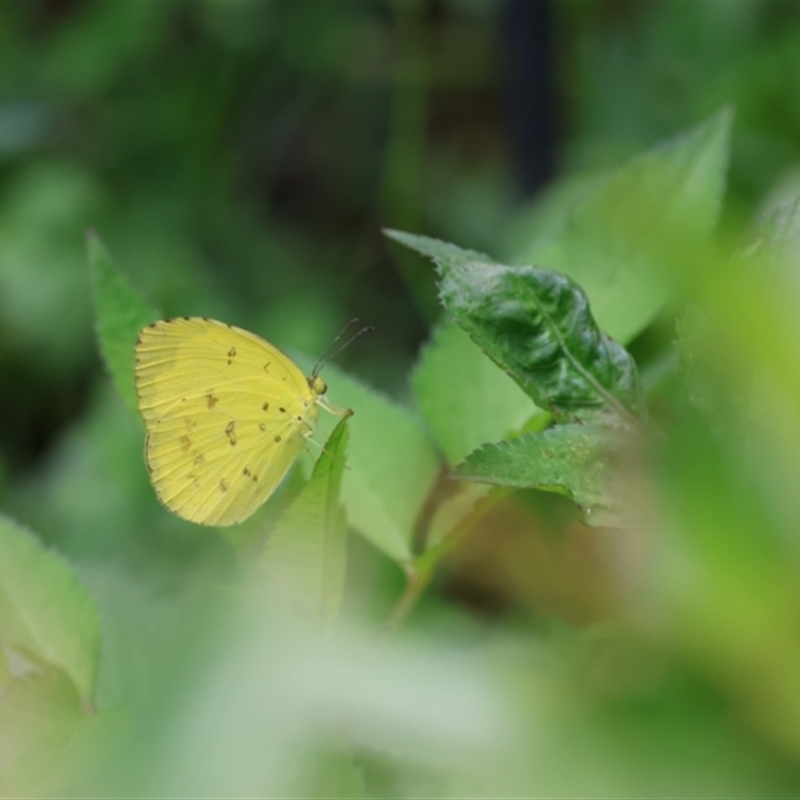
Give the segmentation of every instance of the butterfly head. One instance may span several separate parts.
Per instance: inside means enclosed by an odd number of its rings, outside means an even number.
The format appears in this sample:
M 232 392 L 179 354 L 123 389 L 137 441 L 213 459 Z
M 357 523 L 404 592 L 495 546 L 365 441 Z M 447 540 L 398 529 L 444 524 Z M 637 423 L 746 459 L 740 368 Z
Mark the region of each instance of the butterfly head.
M 317 396 L 324 395 L 327 391 L 327 384 L 318 374 L 312 374 L 308 379 L 308 384 L 312 393 Z

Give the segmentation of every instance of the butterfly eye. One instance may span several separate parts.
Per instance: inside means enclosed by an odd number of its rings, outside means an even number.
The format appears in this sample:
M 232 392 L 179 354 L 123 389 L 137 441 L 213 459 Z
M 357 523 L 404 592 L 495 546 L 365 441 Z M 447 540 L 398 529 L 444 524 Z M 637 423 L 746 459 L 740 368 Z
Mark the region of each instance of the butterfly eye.
M 309 385 L 312 392 L 317 395 L 322 395 L 326 393 L 327 389 L 327 384 L 322 378 L 316 375 L 309 379 Z

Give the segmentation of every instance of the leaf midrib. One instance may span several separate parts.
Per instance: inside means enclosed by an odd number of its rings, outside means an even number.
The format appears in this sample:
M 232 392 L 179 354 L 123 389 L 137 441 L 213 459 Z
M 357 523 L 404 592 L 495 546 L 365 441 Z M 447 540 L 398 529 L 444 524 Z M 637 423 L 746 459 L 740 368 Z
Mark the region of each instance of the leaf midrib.
M 559 328 L 541 302 L 534 289 L 531 294 L 538 309 L 550 327 L 565 356 L 575 369 L 617 412 L 622 418 L 638 423 L 633 414 L 590 373 L 570 350 Z M 606 342 L 602 341 L 603 350 L 607 353 Z M 509 268 L 504 268 L 507 273 Z

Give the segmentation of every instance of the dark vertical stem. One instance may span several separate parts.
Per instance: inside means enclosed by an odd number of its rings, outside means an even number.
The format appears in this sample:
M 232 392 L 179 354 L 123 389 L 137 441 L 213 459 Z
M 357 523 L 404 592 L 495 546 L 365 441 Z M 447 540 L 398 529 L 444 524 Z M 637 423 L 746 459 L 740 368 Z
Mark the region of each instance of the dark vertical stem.
M 422 193 L 422 182 L 428 105 L 429 59 L 425 20 L 425 6 L 423 0 L 394 0 L 391 6 L 394 18 L 396 50 L 396 58 L 389 130 L 381 189 L 381 221 L 384 226 L 419 232 L 420 228 Z M 415 254 L 395 250 L 393 254 L 401 275 L 420 313 L 428 319 L 434 319 L 439 312 L 430 271 Z
M 437 569 L 444 558 L 464 540 L 480 519 L 484 516 L 498 503 L 504 499 L 513 491 L 509 487 L 495 485 L 489 493 L 477 501 L 474 507 L 455 527 L 447 537 L 405 566 L 407 581 L 405 589 L 382 626 L 383 634 L 392 633 L 400 627 L 414 608 L 433 578 Z
M 553 13 L 549 0 L 507 0 L 501 31 L 505 73 L 508 123 L 515 169 L 521 189 L 526 194 L 532 194 L 549 181 L 554 174 L 555 156 L 553 113 Z

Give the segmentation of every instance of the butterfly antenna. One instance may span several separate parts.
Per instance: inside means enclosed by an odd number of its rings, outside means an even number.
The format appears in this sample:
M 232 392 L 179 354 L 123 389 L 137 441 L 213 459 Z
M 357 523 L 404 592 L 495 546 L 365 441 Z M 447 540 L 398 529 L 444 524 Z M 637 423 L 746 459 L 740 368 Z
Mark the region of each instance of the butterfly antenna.
M 334 346 L 342 337 L 348 329 L 358 322 L 358 318 L 354 318 L 348 323 L 325 350 L 312 371 L 311 376 L 316 377 L 323 367 L 354 341 L 362 335 L 374 330 L 374 326 L 366 326 L 353 335 L 337 348 L 331 352 Z
M 358 318 L 354 318 L 349 321 L 327 346 L 319 358 L 312 372 L 312 375 L 316 375 L 321 367 L 321 366 L 325 361 L 328 354 L 334 346 L 350 328 L 358 322 Z

